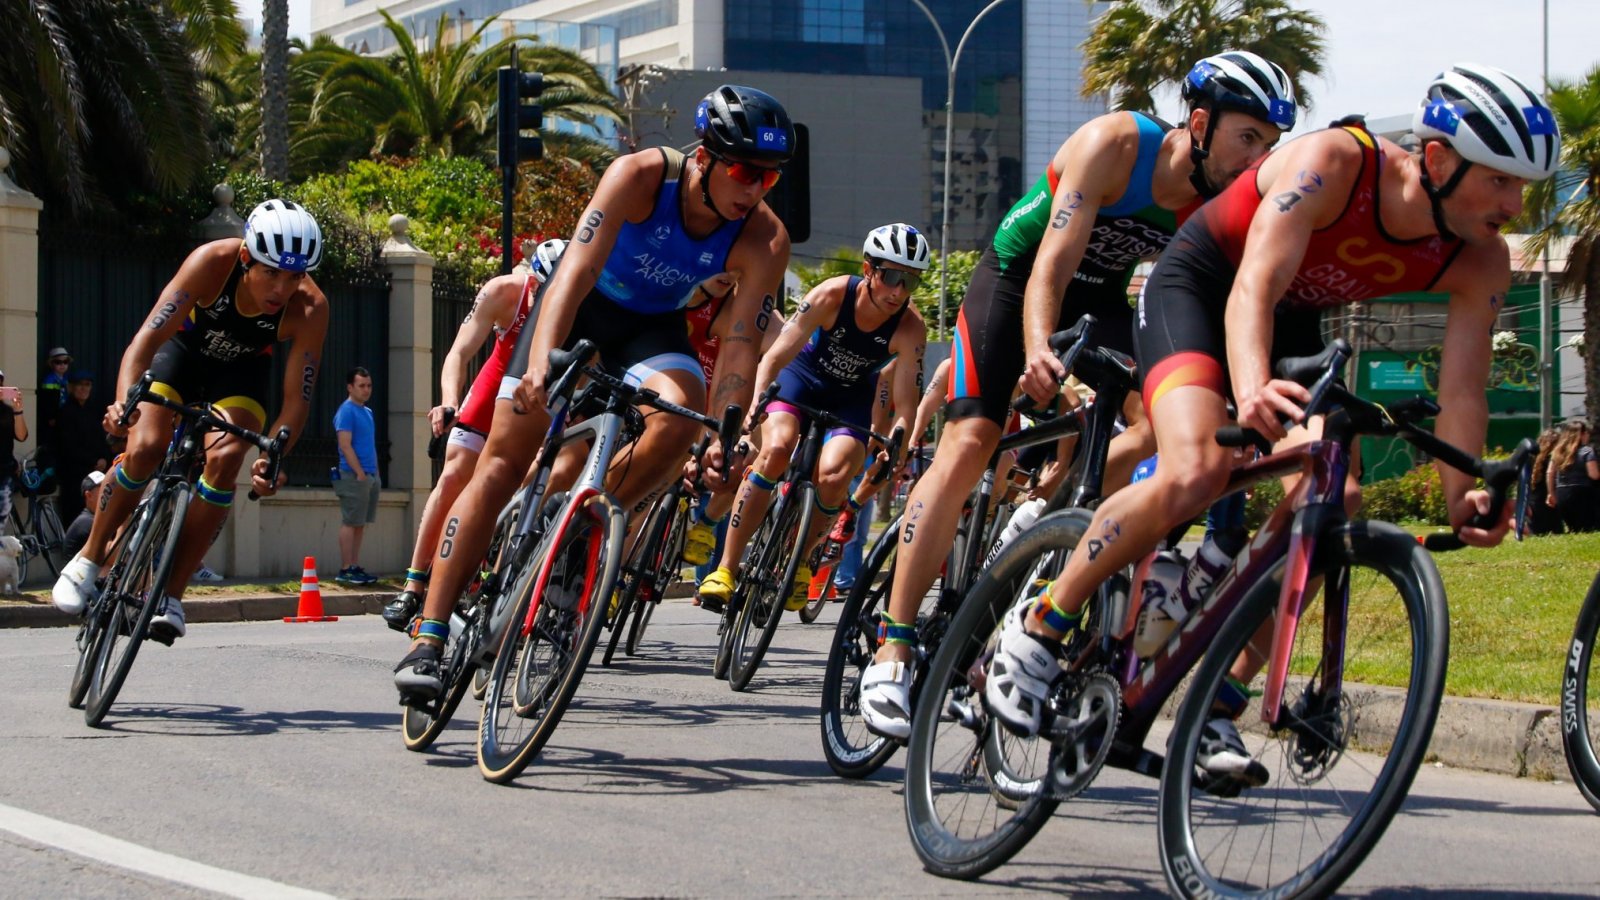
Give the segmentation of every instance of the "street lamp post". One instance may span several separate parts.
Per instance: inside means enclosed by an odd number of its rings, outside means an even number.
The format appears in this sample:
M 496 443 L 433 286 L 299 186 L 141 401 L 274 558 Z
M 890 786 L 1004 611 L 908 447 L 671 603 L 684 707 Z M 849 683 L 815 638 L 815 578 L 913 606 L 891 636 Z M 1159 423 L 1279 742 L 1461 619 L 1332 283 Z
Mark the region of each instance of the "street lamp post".
M 914 5 L 921 10 L 933 26 L 940 41 L 946 62 L 947 82 L 945 142 L 942 207 L 940 283 L 937 340 L 943 340 L 946 335 L 946 308 L 948 301 L 948 235 L 950 224 L 950 200 L 953 139 L 953 105 L 956 69 L 965 43 L 981 19 L 1005 0 L 992 0 L 973 19 L 961 36 L 953 56 L 942 28 L 923 0 L 910 0 Z
M 1540 432 L 1550 429 L 1553 417 L 1552 405 L 1555 394 L 1551 380 L 1553 376 L 1552 325 L 1552 287 L 1551 283 L 1549 237 L 1547 233 L 1543 251 L 1540 281 L 1539 327 L 1540 333 Z M 1543 73 L 1544 103 L 1550 103 L 1549 66 L 1549 0 L 1543 0 Z M 1551 202 L 1545 206 L 1544 224 L 1548 233 L 1556 191 L 1551 189 Z

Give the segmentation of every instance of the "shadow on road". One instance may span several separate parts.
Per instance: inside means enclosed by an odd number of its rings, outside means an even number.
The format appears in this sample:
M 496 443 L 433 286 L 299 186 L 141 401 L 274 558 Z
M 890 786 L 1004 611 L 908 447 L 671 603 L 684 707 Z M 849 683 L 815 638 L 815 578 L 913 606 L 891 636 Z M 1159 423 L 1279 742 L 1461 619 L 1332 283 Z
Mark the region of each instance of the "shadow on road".
M 205 704 L 144 704 L 117 705 L 103 726 L 104 731 L 191 737 L 255 736 L 291 732 L 332 732 L 398 730 L 400 723 L 399 711 L 376 713 L 318 710 L 280 711 L 244 709 L 240 707 Z

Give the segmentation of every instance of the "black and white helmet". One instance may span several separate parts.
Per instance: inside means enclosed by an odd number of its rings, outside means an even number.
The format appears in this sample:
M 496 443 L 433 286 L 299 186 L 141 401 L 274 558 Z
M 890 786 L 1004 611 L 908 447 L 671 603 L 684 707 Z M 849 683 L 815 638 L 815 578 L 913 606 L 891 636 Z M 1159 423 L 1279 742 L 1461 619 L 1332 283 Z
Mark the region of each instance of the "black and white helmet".
M 1413 117 L 1412 131 L 1423 141 L 1440 140 L 1452 147 L 1465 159 L 1524 179 L 1541 180 L 1555 173 L 1560 164 L 1561 140 L 1555 117 L 1536 92 L 1505 71 L 1483 65 L 1457 64 L 1434 78 Z
M 868 258 L 897 263 L 916 270 L 927 270 L 930 266 L 930 251 L 928 239 L 912 226 L 902 223 L 894 223 L 877 227 L 870 232 L 864 243 L 863 254 Z
M 544 241 L 538 244 L 528 259 L 529 265 L 532 273 L 539 283 L 545 283 L 553 273 L 556 265 L 569 243 L 563 239 L 553 238 Z
M 254 260 L 278 269 L 293 272 L 307 272 L 315 270 L 323 259 L 324 242 L 321 230 L 314 218 L 301 206 L 285 199 L 270 199 L 255 207 L 246 220 L 244 243 Z
M 723 84 L 700 101 L 695 114 L 695 134 L 713 152 L 784 164 L 793 156 L 796 146 L 795 128 L 782 104 L 769 94 L 751 87 Z
M 1297 106 L 1292 83 L 1284 69 L 1252 52 L 1231 50 L 1202 59 L 1194 65 L 1183 82 L 1181 90 L 1182 99 L 1191 108 L 1208 102 L 1216 109 L 1244 112 L 1287 131 L 1294 127 L 1297 117 Z

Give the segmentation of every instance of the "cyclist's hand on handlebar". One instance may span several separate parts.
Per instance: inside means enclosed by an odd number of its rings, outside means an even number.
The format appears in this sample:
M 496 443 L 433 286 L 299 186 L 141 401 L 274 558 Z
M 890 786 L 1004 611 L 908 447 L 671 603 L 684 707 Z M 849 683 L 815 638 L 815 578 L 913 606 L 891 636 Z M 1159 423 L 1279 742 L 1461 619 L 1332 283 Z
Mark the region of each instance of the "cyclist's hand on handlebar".
M 1023 391 L 1037 404 L 1041 406 L 1048 404 L 1059 391 L 1061 384 L 1065 382 L 1068 373 L 1058 357 L 1048 346 L 1044 345 L 1029 353 L 1026 360 L 1024 371 L 1019 383 Z
M 269 460 L 264 456 L 258 458 L 250 465 L 252 489 L 256 495 L 262 497 L 273 496 L 287 481 L 287 475 L 280 472 L 276 480 L 270 483 L 266 478 L 269 466 Z
M 723 463 L 725 451 L 720 441 L 714 439 L 708 445 L 700 461 L 704 471 L 703 482 L 709 490 L 715 491 L 727 483 L 728 478 L 723 469 Z
M 1474 515 L 1488 515 L 1492 512 L 1489 492 L 1482 490 L 1471 490 L 1448 512 L 1452 528 L 1463 543 L 1478 547 L 1493 547 L 1501 543 L 1511 527 L 1515 504 L 1509 501 L 1504 504 L 1492 529 L 1477 528 L 1466 524 Z
M 128 420 L 128 424 L 124 426 L 118 424 L 124 412 L 124 406 L 122 401 L 118 400 L 108 406 L 103 421 L 103 428 L 108 434 L 118 437 L 126 437 L 132 425 L 138 422 L 141 415 L 141 410 L 135 408 Z
M 549 365 L 547 353 L 535 353 L 530 355 L 530 360 L 527 370 L 513 394 L 513 411 L 520 415 L 536 410 L 543 410 L 549 405 L 546 385 Z
M 428 414 L 432 435 L 437 437 L 443 434 L 453 423 L 456 417 L 456 408 L 440 405 L 432 408 Z
M 1304 416 L 1301 405 L 1310 402 L 1310 391 L 1298 383 L 1281 379 L 1273 379 L 1253 392 L 1236 391 L 1236 404 L 1238 411 L 1238 425 L 1253 429 L 1275 444 L 1287 435 L 1287 430 L 1279 418 L 1286 417 L 1296 422 Z

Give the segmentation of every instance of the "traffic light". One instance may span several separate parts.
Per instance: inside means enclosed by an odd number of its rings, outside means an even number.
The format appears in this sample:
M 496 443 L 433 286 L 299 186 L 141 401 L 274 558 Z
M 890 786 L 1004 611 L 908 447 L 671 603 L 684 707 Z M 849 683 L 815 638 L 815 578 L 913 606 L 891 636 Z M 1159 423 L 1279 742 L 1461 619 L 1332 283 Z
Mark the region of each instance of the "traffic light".
M 542 107 L 537 101 L 543 89 L 543 77 L 541 73 L 524 73 L 511 66 L 498 68 L 498 144 L 497 165 L 503 169 L 514 168 L 519 161 L 543 159 L 543 141 L 539 136 L 525 137 L 520 133 L 526 130 L 538 131 L 542 129 Z

